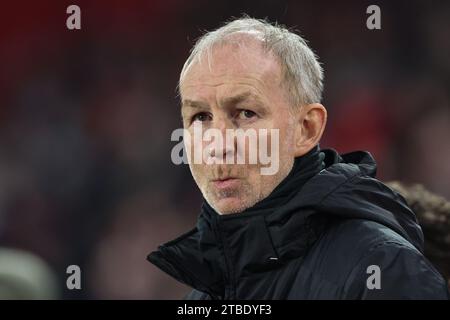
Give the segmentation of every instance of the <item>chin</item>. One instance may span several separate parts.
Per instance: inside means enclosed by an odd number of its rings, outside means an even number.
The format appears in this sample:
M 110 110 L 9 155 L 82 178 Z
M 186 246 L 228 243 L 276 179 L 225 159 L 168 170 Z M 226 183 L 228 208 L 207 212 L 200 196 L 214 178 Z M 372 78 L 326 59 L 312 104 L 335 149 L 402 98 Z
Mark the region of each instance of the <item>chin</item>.
M 249 207 L 241 198 L 237 197 L 228 197 L 226 198 L 220 199 L 215 201 L 213 207 L 219 215 L 224 215 L 240 213 Z

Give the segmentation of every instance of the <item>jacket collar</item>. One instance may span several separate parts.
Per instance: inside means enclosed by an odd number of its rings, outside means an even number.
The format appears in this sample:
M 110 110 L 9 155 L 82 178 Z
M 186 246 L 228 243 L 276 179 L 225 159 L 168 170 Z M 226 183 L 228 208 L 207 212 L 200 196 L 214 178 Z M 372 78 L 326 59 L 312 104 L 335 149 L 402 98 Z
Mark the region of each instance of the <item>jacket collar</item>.
M 150 254 L 148 260 L 178 280 L 196 289 L 207 293 L 213 297 L 219 299 L 235 291 L 238 279 L 248 276 L 279 268 L 292 259 L 302 257 L 319 236 L 324 225 L 317 216 L 312 215 L 313 211 L 306 208 L 299 211 L 298 206 L 292 207 L 289 203 L 285 206 L 277 209 L 270 213 L 262 214 L 251 213 L 229 216 L 209 215 L 204 208 L 198 220 L 196 228 L 176 239 L 159 247 L 157 251 Z

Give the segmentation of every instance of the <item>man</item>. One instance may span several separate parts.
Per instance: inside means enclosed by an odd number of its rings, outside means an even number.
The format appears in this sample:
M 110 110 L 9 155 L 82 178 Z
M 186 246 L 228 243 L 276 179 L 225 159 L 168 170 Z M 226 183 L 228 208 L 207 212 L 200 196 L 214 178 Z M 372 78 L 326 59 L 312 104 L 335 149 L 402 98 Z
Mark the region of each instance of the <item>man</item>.
M 319 150 L 319 142 L 326 124 L 327 112 L 321 101 L 323 73 L 316 57 L 301 37 L 281 27 L 246 17 L 231 22 L 213 32 L 207 33 L 197 42 L 183 68 L 179 83 L 185 139 L 191 172 L 205 200 L 195 228 L 182 236 L 161 246 L 148 256 L 148 260 L 175 278 L 194 288 L 186 299 L 448 299 L 448 292 L 443 278 L 423 255 L 423 235 L 414 215 L 401 196 L 374 178 L 376 170 L 375 161 L 369 153 L 361 152 L 339 155 L 333 150 Z M 270 133 L 255 146 L 235 138 L 232 143 L 207 145 L 208 139 L 192 139 L 196 130 L 206 131 L 211 129 L 218 131 L 224 136 L 231 130 L 257 130 Z M 275 174 L 262 174 L 263 161 L 239 163 L 231 162 L 240 156 L 245 159 L 270 140 L 279 142 L 268 151 L 278 154 Z M 196 161 L 192 154 L 202 148 L 202 161 Z M 249 135 L 242 140 L 251 140 Z

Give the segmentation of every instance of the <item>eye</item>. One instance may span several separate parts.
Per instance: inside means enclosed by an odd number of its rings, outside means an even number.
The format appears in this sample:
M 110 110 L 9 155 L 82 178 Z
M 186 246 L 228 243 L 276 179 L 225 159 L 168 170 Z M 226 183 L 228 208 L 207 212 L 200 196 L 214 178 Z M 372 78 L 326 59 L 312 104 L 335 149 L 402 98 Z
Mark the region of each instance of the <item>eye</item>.
M 241 119 L 251 119 L 256 116 L 256 113 L 250 110 L 243 109 L 245 110 L 240 110 L 239 115 L 238 113 L 238 118 Z
M 192 117 L 191 122 L 199 121 L 202 122 L 206 121 L 211 120 L 211 116 L 207 113 L 205 112 L 201 112 L 196 114 Z

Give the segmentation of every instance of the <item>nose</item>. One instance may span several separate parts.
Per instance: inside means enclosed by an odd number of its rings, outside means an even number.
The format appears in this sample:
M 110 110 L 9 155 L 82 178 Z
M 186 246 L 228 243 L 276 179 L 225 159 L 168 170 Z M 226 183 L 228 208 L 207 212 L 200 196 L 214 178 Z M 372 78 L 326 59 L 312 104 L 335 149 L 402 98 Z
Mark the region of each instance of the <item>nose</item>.
M 227 159 L 234 159 L 236 148 L 236 144 L 233 133 L 234 127 L 233 123 L 225 117 L 216 117 L 213 121 L 211 127 L 207 130 L 211 130 L 208 136 L 208 141 L 205 147 L 207 151 L 206 155 L 207 155 L 209 161 L 214 161 L 217 163 L 226 163 Z

